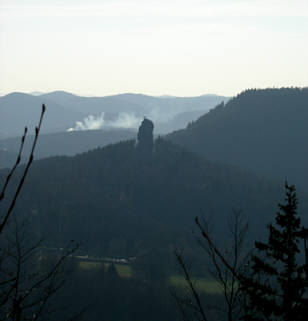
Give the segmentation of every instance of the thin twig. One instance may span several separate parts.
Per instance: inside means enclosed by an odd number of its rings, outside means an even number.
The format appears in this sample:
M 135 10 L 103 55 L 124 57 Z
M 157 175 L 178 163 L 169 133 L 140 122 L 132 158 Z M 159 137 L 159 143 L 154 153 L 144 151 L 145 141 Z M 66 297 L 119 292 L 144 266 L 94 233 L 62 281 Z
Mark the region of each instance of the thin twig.
M 31 152 L 25 168 L 22 176 L 20 180 L 17 188 L 14 195 L 3 221 L 0 225 L 0 235 L 6 225 L 9 218 L 14 208 L 18 197 L 30 167 L 33 161 L 33 156 L 37 141 L 42 122 L 43 118 L 46 108 L 44 104 L 43 104 L 40 118 L 38 126 L 35 129 L 35 135 L 31 150 Z M 17 166 L 20 160 L 20 154 L 16 162 Z M 13 172 L 13 174 L 16 168 L 14 165 Z M 22 147 L 23 147 L 24 141 L 23 139 L 22 143 Z
M 207 321 L 206 315 L 201 303 L 201 301 L 199 295 L 196 290 L 195 286 L 190 276 L 190 274 L 184 261 L 181 254 L 177 251 L 176 250 L 175 255 L 180 266 L 181 267 L 185 277 L 185 279 L 192 294 L 194 299 L 195 299 L 197 305 L 198 311 L 201 314 L 203 321 Z

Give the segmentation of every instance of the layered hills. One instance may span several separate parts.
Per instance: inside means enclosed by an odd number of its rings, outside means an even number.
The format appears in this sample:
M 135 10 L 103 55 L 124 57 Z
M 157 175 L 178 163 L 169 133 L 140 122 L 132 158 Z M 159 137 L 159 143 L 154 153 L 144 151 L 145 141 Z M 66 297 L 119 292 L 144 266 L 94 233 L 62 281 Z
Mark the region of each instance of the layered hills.
M 218 103 L 222 101 L 227 101 L 228 97 L 213 95 L 205 95 L 194 97 L 179 97 L 169 96 L 168 98 L 164 97 L 156 97 L 147 95 L 130 93 L 99 97 L 84 97 L 75 95 L 61 91 L 57 91 L 41 95 L 41 99 L 47 99 L 56 103 L 64 106 L 78 112 L 96 115 L 102 112 L 111 113 L 127 112 L 129 111 L 141 115 L 151 116 L 148 114 L 152 112 L 155 117 L 154 113 L 162 113 L 166 117 L 183 112 L 201 110 L 205 112 L 214 107 Z
M 40 135 L 34 155 L 35 159 L 39 159 L 52 156 L 72 156 L 98 147 L 102 147 L 106 145 L 130 139 L 136 136 L 136 131 L 127 129 L 115 129 L 111 130 L 93 130 L 81 131 L 63 132 L 44 134 Z M 16 159 L 20 147 L 21 137 L 12 137 L 0 140 L 0 168 L 11 167 Z M 34 137 L 30 135 L 25 139 L 24 152 L 21 159 L 22 163 L 27 160 L 29 155 Z
M 84 97 L 61 91 L 56 91 L 48 94 L 36 93 L 31 94 L 15 93 L 0 97 L 0 168 L 12 166 L 18 153 L 21 136 L 26 125 L 29 129 L 29 137 L 26 141 L 24 156 L 27 156 L 32 139 L 31 135 L 37 123 L 42 103 L 46 105 L 47 109 L 42 127 L 42 131 L 35 154 L 36 159 L 50 156 L 67 155 L 73 155 L 101 146 L 132 138 L 135 134 L 137 128 L 144 116 L 149 116 L 155 120 L 155 134 L 169 132 L 176 129 L 185 127 L 189 122 L 196 119 L 218 103 L 227 99 L 226 97 L 213 95 L 206 95 L 198 97 L 156 97 L 138 94 L 124 94 L 102 97 Z
M 42 128 L 42 132 L 55 132 L 64 131 L 75 124 L 75 122 L 83 118 L 85 115 L 76 111 L 70 110 L 52 101 L 46 100 L 42 101 L 40 97 L 36 97 L 31 95 L 20 93 L 12 93 L 2 97 L 0 97 L 0 120 L 1 136 L 3 137 L 21 136 L 23 132 L 23 127 L 28 126 L 34 133 L 34 129 L 38 121 L 41 109 L 41 106 L 43 102 L 48 106 L 45 119 Z
M 254 171 L 273 178 L 277 178 L 282 181 L 286 179 L 290 182 L 308 190 L 308 151 L 307 147 L 308 135 L 308 89 L 290 88 L 280 89 L 248 90 L 231 99 L 225 104 L 221 104 L 186 127 L 167 136 L 172 141 L 183 146 L 189 150 L 200 154 L 212 161 L 235 165 L 242 168 Z
M 221 239 L 226 232 L 226 219 L 235 210 L 243 210 L 254 227 L 250 237 L 257 236 L 271 220 L 277 205 L 283 194 L 283 189 L 279 185 L 252 174 L 230 166 L 215 164 L 189 152 L 163 139 L 156 139 L 153 153 L 145 159 L 137 148 L 134 140 L 111 145 L 72 157 L 53 157 L 40 160 L 34 163 L 16 207 L 17 214 L 31 220 L 31 228 L 36 235 L 45 240 L 46 244 L 62 247 L 70 239 L 78 241 L 87 252 L 103 256 L 124 257 L 135 256 L 150 248 L 169 248 L 173 245 L 184 244 L 197 244 L 191 241 L 194 219 L 196 215 L 210 217 L 218 223 L 218 234 Z M 1 175 L 2 179 L 7 172 L 2 169 Z
M 192 123 L 185 129 L 167 136 L 167 140 L 160 138 L 155 141 L 153 153 L 148 157 L 143 157 L 134 140 L 127 141 L 92 150 L 72 157 L 64 156 L 47 158 L 34 162 L 16 209 L 20 214 L 33 219 L 32 231 L 50 245 L 61 246 L 68 240 L 73 239 L 81 243 L 87 252 L 105 256 L 134 256 L 148 248 L 159 247 L 165 248 L 179 242 L 190 244 L 191 232 L 194 228 L 193 220 L 196 215 L 204 215 L 219 223 L 225 222 L 233 211 L 242 210 L 249 218 L 254 230 L 249 234 L 253 240 L 265 231 L 264 226 L 270 222 L 283 195 L 282 182 L 286 178 L 291 182 L 305 187 L 307 153 L 305 147 L 307 139 L 307 89 L 271 89 L 267 90 L 250 90 L 242 93 L 226 104 L 222 104 Z M 217 236 L 224 238 L 227 227 L 223 224 L 218 224 Z M 94 131 L 91 140 L 99 142 L 101 133 Z M 7 170 L 1 170 L 1 180 L 7 175 Z M 277 182 L 269 181 L 265 176 L 274 178 Z M 305 207 L 300 193 L 300 204 Z M 181 144 L 182 148 L 168 140 Z M 167 101 L 172 98 L 159 98 Z M 49 153 L 47 144 L 45 153 Z M 59 141 L 66 141 L 59 136 Z M 75 132 L 66 134 L 79 134 Z
M 61 91 L 57 91 L 41 95 L 41 99 L 47 99 L 81 113 L 87 113 L 96 116 L 100 116 L 103 111 L 106 117 L 117 118 L 113 115 L 128 115 L 128 119 L 133 118 L 141 122 L 144 115 L 155 122 L 155 129 L 158 134 L 167 133 L 173 130 L 183 128 L 191 121 L 195 120 L 201 115 L 207 112 L 217 104 L 223 101 L 228 101 L 228 97 L 216 95 L 205 95 L 194 97 L 184 97 L 166 96 L 157 97 L 146 95 L 129 93 L 100 97 L 84 97 L 75 95 Z
M 206 95 L 198 97 L 172 97 L 166 98 L 149 96 L 138 94 L 123 94 L 101 97 L 84 97 L 61 91 L 52 92 L 52 93 L 33 95 L 18 93 L 12 93 L 0 98 L 0 138 L 16 136 L 21 135 L 23 127 L 26 126 L 33 130 L 40 112 L 41 104 L 45 103 L 47 110 L 46 116 L 42 128 L 42 133 L 64 132 L 68 130 L 85 130 L 119 128 L 136 128 L 142 120 L 144 116 L 151 118 L 156 124 L 156 133 L 166 133 L 183 127 L 222 101 L 227 101 L 227 97 L 212 95 Z

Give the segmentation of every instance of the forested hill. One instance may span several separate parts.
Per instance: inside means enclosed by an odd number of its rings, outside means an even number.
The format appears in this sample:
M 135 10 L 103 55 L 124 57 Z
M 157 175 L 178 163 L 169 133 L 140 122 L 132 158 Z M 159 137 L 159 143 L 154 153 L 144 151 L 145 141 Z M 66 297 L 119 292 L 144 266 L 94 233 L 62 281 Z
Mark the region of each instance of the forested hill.
M 102 147 L 109 144 L 130 139 L 136 136 L 136 131 L 129 129 L 120 129 L 102 130 L 90 130 L 54 133 L 40 135 L 34 155 L 35 159 L 38 159 L 53 156 L 72 156 L 98 147 Z M 20 137 L 13 137 L 0 140 L 0 168 L 11 167 L 15 162 L 20 146 Z M 23 156 L 20 160 L 23 162 L 27 160 L 32 146 L 33 136 L 29 135 L 25 141 Z
M 168 135 L 168 139 L 183 146 L 192 151 L 200 153 L 208 159 L 231 164 L 261 173 L 269 177 L 275 177 L 281 180 L 287 179 L 291 183 L 301 186 L 308 190 L 308 150 L 307 146 L 308 138 L 308 89 L 288 88 L 280 89 L 248 90 L 231 99 L 226 105 L 219 105 L 208 113 L 189 125 L 186 129 L 180 130 Z
M 271 221 L 283 192 L 279 186 L 247 172 L 229 166 L 214 164 L 162 139 L 157 139 L 154 145 L 154 152 L 146 157 L 136 148 L 134 141 L 122 142 L 72 157 L 53 157 L 37 161 L 33 164 L 20 198 L 16 207 L 17 213 L 33 219 L 31 223 L 34 232 L 49 244 L 61 246 L 71 239 L 78 240 L 87 251 L 95 254 L 115 257 L 136 255 L 147 248 L 163 248 L 180 240 L 184 242 L 189 238 L 194 227 L 194 216 L 199 215 L 210 216 L 217 224 L 221 233 L 216 236 L 223 239 L 224 219 L 231 214 L 233 209 L 241 209 L 249 217 L 254 227 L 251 235 L 255 235 L 265 230 L 264 225 Z M 1 170 L 1 182 L 7 171 Z M 17 185 L 13 182 L 11 186 Z

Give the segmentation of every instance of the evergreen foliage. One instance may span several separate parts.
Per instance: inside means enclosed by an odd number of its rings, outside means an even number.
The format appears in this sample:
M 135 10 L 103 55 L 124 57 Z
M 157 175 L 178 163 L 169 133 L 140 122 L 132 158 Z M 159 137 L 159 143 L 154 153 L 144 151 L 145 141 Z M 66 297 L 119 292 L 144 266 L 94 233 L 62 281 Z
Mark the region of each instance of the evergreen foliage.
M 32 220 L 33 234 L 44 239 L 47 246 L 62 247 L 72 238 L 80 243 L 89 255 L 120 257 L 131 257 L 153 248 L 159 249 L 175 243 L 195 244 L 191 234 L 193 227 L 193 216 L 203 210 L 222 219 L 228 216 L 231 208 L 241 208 L 251 216 L 251 220 L 262 232 L 262 227 L 272 212 L 279 194 L 279 186 L 250 173 L 228 166 L 212 163 L 177 146 L 163 139 L 157 139 L 154 144 L 154 151 L 145 163 L 136 148 L 134 141 L 122 142 L 72 157 L 54 157 L 34 162 L 28 181 L 17 204 L 16 211 Z M 218 234 L 224 237 L 224 227 L 217 227 Z M 3 170 L 0 175 L 5 176 L 7 172 Z
M 286 183 L 285 187 L 286 191 L 285 204 L 279 204 L 279 211 L 277 212 L 275 225 L 269 225 L 269 235 L 267 243 L 259 242 L 255 243 L 257 253 L 252 256 L 252 260 L 251 269 L 248 276 L 244 276 L 242 292 L 247 302 L 246 312 L 244 318 L 245 321 L 277 320 L 290 321 L 303 321 L 307 316 L 308 308 L 307 310 L 308 281 L 306 271 L 306 264 L 303 257 L 301 249 L 303 242 L 307 236 L 307 230 L 301 226 L 301 221 L 297 214 L 297 207 L 298 203 L 296 194 L 295 187 Z
M 172 141 L 192 151 L 203 155 L 209 160 L 222 162 L 257 172 L 270 177 L 291 181 L 298 187 L 308 189 L 308 151 L 306 147 L 308 138 L 307 124 L 308 120 L 308 88 L 282 88 L 280 89 L 246 90 L 229 101 L 225 104 L 221 104 L 189 125 L 185 129 L 177 131 L 167 136 Z

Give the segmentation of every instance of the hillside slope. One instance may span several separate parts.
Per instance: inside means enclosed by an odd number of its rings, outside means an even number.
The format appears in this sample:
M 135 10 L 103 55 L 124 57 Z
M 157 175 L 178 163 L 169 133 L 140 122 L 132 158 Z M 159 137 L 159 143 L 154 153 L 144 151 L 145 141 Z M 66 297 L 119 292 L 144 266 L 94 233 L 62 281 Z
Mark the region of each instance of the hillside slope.
M 96 130 L 80 131 L 64 132 L 45 134 L 40 135 L 34 155 L 35 159 L 39 159 L 52 156 L 71 156 L 113 143 L 130 139 L 136 136 L 136 132 L 132 130 L 118 129 L 112 130 Z M 20 145 L 20 137 L 9 138 L 0 140 L 0 168 L 11 167 L 16 158 Z M 26 161 L 30 152 L 32 142 L 34 137 L 29 135 L 25 141 L 24 152 L 21 161 Z
M 234 165 L 282 180 L 288 179 L 290 183 L 294 183 L 308 190 L 308 150 L 307 146 L 308 136 L 308 89 L 284 88 L 280 89 L 248 90 L 231 99 L 226 105 L 221 104 L 191 124 L 185 129 L 177 131 L 167 136 L 170 140 L 204 156 L 210 160 L 222 162 Z
M 103 256 L 135 256 L 148 248 L 165 248 L 172 245 L 190 242 L 191 233 L 194 228 L 194 216 L 199 215 L 211 216 L 218 226 L 217 237 L 223 239 L 226 232 L 226 225 L 222 224 L 234 209 L 242 209 L 249 218 L 254 228 L 251 233 L 251 238 L 263 232 L 265 224 L 271 221 L 278 202 L 282 196 L 282 188 L 257 176 L 230 166 L 221 165 L 210 162 L 162 139 L 158 139 L 155 144 L 155 151 L 150 158 L 144 159 L 135 147 L 135 141 L 122 142 L 72 157 L 54 157 L 41 160 L 34 163 L 16 208 L 18 214 L 32 219 L 33 233 L 43 238 L 49 245 L 62 246 L 72 239 L 77 240 L 88 252 Z M 7 172 L 1 171 L 1 181 Z
M 123 94 L 101 97 L 84 97 L 75 95 L 61 91 L 57 91 L 41 95 L 40 99 L 47 99 L 63 106 L 69 109 L 90 115 L 99 116 L 104 112 L 106 117 L 113 118 L 120 113 L 126 114 L 130 117 L 138 118 L 141 122 L 143 115 L 155 122 L 155 129 L 156 133 L 167 133 L 185 126 L 190 122 L 197 119 L 200 115 L 205 113 L 222 101 L 228 101 L 228 97 L 213 95 L 206 95 L 195 97 L 171 97 L 165 98 L 139 94 Z
M 64 131 L 68 128 L 73 126 L 75 122 L 82 119 L 85 115 L 76 111 L 72 111 L 54 102 L 45 99 L 43 100 L 39 97 L 21 93 L 12 93 L 2 97 L 0 97 L 0 123 L 1 133 L 3 137 L 22 135 L 24 126 L 29 126 L 30 132 L 34 133 L 34 129 L 37 124 L 40 115 L 42 103 L 45 103 L 47 107 L 44 121 L 42 125 L 42 133 L 61 131 Z

